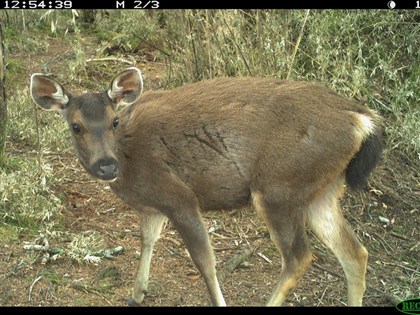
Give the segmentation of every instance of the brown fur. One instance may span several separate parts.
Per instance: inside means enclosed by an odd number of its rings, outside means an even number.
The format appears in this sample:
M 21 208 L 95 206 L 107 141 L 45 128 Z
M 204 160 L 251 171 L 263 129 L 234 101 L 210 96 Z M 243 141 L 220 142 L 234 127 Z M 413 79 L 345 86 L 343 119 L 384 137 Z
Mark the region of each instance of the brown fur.
M 142 257 L 133 294 L 134 302 L 141 303 L 147 290 L 147 283 L 153 246 L 159 235 L 165 217 L 169 218 L 184 240 L 192 258 L 206 281 L 214 305 L 225 305 L 216 277 L 214 257 L 200 211 L 228 209 L 247 205 L 252 199 L 255 207 L 267 223 L 272 239 L 282 254 L 284 266 L 278 284 L 268 304 L 282 304 L 312 260 L 305 229 L 307 223 L 333 251 L 343 265 L 349 285 L 349 304 L 360 305 L 363 296 L 367 254 L 343 218 L 337 202 L 342 193 L 346 169 L 366 139 L 380 130 L 380 119 L 374 112 L 342 97 L 327 88 L 309 83 L 263 78 L 221 78 L 188 85 L 170 91 L 145 93 L 138 100 L 118 113 L 114 113 L 115 105 L 129 92 L 129 99 L 135 99 L 141 80 L 136 69 L 130 68 L 115 78 L 109 92 L 69 97 L 70 101 L 62 110 L 70 126 L 77 124 L 81 130 L 73 134 L 74 144 L 81 163 L 89 173 L 96 177 L 101 178 L 98 170 L 113 171 L 118 164 L 118 176 L 110 184 L 113 191 L 131 206 L 144 212 Z M 49 80 L 42 77 L 32 85 L 33 99 L 41 106 L 49 110 L 50 104 L 41 102 L 36 93 L 49 90 L 41 85 Z M 118 115 L 119 127 L 112 125 Z

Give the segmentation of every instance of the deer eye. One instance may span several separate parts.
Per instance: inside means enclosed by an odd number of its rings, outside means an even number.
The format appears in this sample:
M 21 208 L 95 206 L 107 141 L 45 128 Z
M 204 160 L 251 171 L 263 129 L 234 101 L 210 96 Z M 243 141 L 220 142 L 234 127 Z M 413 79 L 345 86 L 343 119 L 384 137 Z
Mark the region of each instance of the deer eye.
M 113 121 L 113 127 L 114 129 L 118 126 L 119 122 L 119 118 L 115 118 Z
M 72 129 L 75 134 L 76 132 L 76 134 L 80 132 L 81 128 L 79 127 L 81 126 L 75 123 L 74 123 L 72 124 L 71 125 L 71 129 Z

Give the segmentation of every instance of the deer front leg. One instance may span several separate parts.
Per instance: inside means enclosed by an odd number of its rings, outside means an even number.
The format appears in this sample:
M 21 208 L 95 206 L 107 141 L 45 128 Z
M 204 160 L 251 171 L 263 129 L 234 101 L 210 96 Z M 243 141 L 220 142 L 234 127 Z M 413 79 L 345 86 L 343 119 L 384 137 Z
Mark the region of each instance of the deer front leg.
M 154 246 L 159 237 L 164 224 L 166 220 L 166 216 L 158 212 L 144 212 L 141 221 L 141 237 L 142 241 L 140 261 L 133 289 L 132 298 L 128 302 L 129 305 L 133 306 L 141 304 L 147 292 L 150 269 L 150 265 Z
M 213 306 L 226 306 L 216 274 L 216 264 L 214 255 L 208 235 L 207 230 L 197 207 L 194 209 L 180 209 L 168 215 L 169 218 L 183 239 L 193 261 L 199 270 L 207 286 Z

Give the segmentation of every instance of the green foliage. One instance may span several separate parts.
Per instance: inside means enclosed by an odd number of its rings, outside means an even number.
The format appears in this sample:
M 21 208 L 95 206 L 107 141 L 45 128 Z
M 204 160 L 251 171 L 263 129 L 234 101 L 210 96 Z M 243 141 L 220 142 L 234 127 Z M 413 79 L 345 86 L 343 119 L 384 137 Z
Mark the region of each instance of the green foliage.
M 368 10 L 348 11 L 336 10 L 310 11 L 308 16 L 306 10 L 270 10 L 266 11 L 252 10 L 184 10 L 182 11 L 165 11 L 165 20 L 164 31 L 158 30 L 164 37 L 162 41 L 166 44 L 165 50 L 170 53 L 168 72 L 169 85 L 176 86 L 185 83 L 220 76 L 267 76 L 288 79 L 316 81 L 331 87 L 347 97 L 362 101 L 368 106 L 378 110 L 386 117 L 386 130 L 388 137 L 388 148 L 398 148 L 400 153 L 408 158 L 420 159 L 420 139 L 418 135 L 420 127 L 419 87 L 420 83 L 419 38 L 420 25 L 417 11 L 394 11 Z
M 58 114 L 51 113 L 36 109 L 30 96 L 29 88 L 26 88 L 21 91 L 16 91 L 12 94 L 10 94 L 8 102 L 9 106 L 9 110 L 8 133 L 9 141 L 13 141 L 19 143 L 35 150 L 39 147 L 46 149 L 45 153 L 54 152 L 69 152 L 71 149 L 70 136 L 68 132 L 68 128 L 66 124 Z M 54 129 L 54 133 L 49 132 Z
M 41 153 L 49 153 L 46 151 L 37 153 L 39 142 L 43 148 L 50 148 L 56 152 L 68 150 L 70 144 L 65 136 L 60 137 L 60 133 L 64 133 L 63 123 L 50 115 L 50 127 L 59 131 L 55 134 L 58 138 L 51 137 L 45 130 L 47 125 L 44 115 L 39 115 L 39 130 L 37 127 L 34 108 L 27 89 L 20 91 L 15 91 L 8 99 L 9 117 L 7 128 L 8 143 L 12 142 L 20 144 L 13 149 L 18 150 L 26 149 L 19 155 L 9 154 L 4 166 L 0 170 L 0 226 L 3 234 L 11 233 L 11 239 L 19 230 L 24 230 L 30 235 L 35 235 L 40 232 L 52 236 L 60 226 L 62 217 L 61 212 L 63 208 L 62 197 L 58 195 L 54 188 L 59 179 L 53 174 L 53 168 L 48 160 L 39 158 Z
M 17 241 L 19 237 L 19 227 L 7 225 L 3 223 L 1 224 L 0 225 L 0 238 L 5 244 L 9 244 L 13 242 L 13 241 Z
M 162 38 L 164 30 L 159 27 L 159 12 L 128 10 L 116 10 L 118 11 L 113 11 L 109 14 L 102 14 L 98 19 L 95 30 L 93 31 L 99 40 L 102 51 L 106 54 L 113 54 L 134 52 L 138 52 L 140 48 L 137 46 L 144 40 L 151 43 L 156 43 Z
M 42 168 L 42 175 L 40 175 L 36 160 L 32 159 L 21 160 L 17 160 L 10 158 L 6 167 L 0 170 L 0 175 L 1 179 L 0 186 L 0 215 L 2 223 L 7 226 L 14 226 L 28 230 L 32 232 L 36 231 L 40 228 L 45 229 L 46 234 L 55 230 L 55 225 L 60 223 L 62 204 L 60 198 L 56 196 L 50 187 L 51 183 L 46 184 L 48 180 L 53 178 L 51 173 L 52 169 L 46 165 Z
M 6 82 L 15 82 L 16 79 L 23 75 L 24 75 L 24 66 L 20 60 L 19 59 L 11 58 L 7 58 L 6 67 L 6 73 L 7 77 Z
M 66 255 L 79 262 L 87 261 L 88 262 L 99 262 L 100 258 L 96 255 L 102 251 L 104 247 L 103 239 L 101 237 L 97 232 L 93 231 L 87 231 L 74 236 L 72 240 L 68 245 L 66 252 Z
M 408 161 L 418 161 L 420 157 L 420 99 L 419 24 L 417 11 L 381 10 L 147 10 L 97 10 L 92 21 L 82 21 L 83 12 L 79 10 L 25 10 L 0 12 L 0 18 L 4 19 L 7 51 L 24 57 L 7 58 L 9 119 L 7 141 L 14 144 L 13 148 L 26 154 L 13 154 L 0 171 L 0 239 L 16 240 L 21 230 L 50 235 L 59 229 L 63 201 L 54 187 L 62 180 L 53 174 L 51 161 L 45 157 L 52 153 L 71 152 L 68 129 L 60 116 L 35 110 L 27 86 L 16 88 L 16 81 L 22 82 L 28 66 L 25 57 L 48 50 L 48 36 L 67 39 L 69 54 L 65 56 L 65 69 L 58 75 L 59 81 L 76 85 L 80 89 L 98 90 L 103 88 L 113 75 L 124 67 L 118 60 L 127 60 L 140 67 L 150 61 L 146 56 L 152 54 L 158 62 L 167 64 L 166 87 L 169 88 L 204 79 L 222 76 L 260 76 L 315 81 L 330 87 L 345 95 L 381 112 L 385 119 L 388 147 L 388 151 Z M 80 261 L 98 251 L 102 244 L 100 239 L 94 234 L 75 235 L 68 249 L 71 257 Z M 109 57 L 118 61 L 104 63 L 87 61 L 90 57 L 99 59 Z M 87 50 L 87 37 L 94 38 L 95 49 Z

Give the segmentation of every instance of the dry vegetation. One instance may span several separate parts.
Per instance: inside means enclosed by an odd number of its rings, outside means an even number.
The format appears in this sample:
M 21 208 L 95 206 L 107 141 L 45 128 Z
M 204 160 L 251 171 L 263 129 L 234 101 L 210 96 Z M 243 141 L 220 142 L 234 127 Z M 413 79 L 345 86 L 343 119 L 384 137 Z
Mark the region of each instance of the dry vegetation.
M 29 95 L 28 86 L 30 74 L 36 72 L 52 73 L 74 92 L 103 89 L 116 72 L 130 65 L 136 65 L 144 72 L 146 89 L 165 89 L 210 77 L 256 75 L 320 82 L 381 112 L 386 120 L 387 149 L 382 162 L 371 177 L 368 192 L 347 193 L 343 201 L 344 214 L 370 253 L 365 302 L 366 306 L 391 306 L 401 300 L 420 296 L 419 254 L 420 168 L 420 106 L 419 13 L 415 11 L 287 11 L 224 10 L 118 11 L 93 11 L 49 11 L 0 12 L 6 38 L 6 59 L 9 118 L 6 137 L 6 158 L 0 170 L 0 305 L 124 305 L 131 292 L 140 247 L 139 230 L 140 216 L 117 200 L 107 189 L 89 178 L 75 160 L 66 126 L 59 117 L 35 110 Z M 223 275 L 222 288 L 229 305 L 263 305 L 276 282 L 281 266 L 281 259 L 261 221 L 251 209 L 204 214 L 217 257 L 217 268 Z M 152 264 L 150 293 L 145 300 L 146 306 L 208 305 L 210 301 L 204 284 L 175 230 L 168 223 L 156 248 Z M 309 231 L 315 261 L 285 304 L 294 306 L 325 305 L 341 306 L 346 304 L 346 288 L 341 268 L 328 250 Z M 231 259 L 241 257 L 244 261 L 231 271 L 228 266 Z

